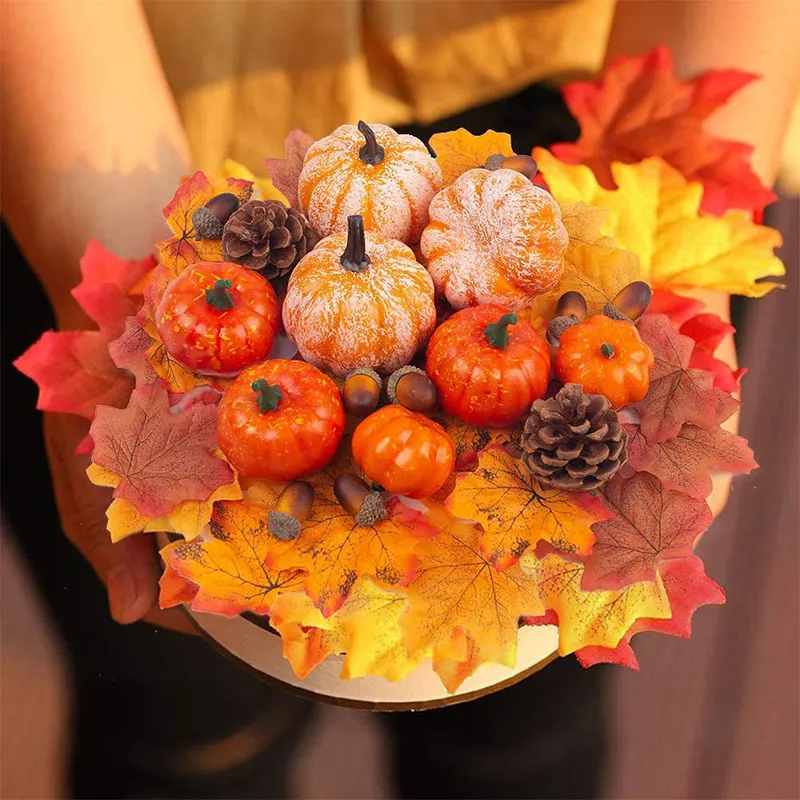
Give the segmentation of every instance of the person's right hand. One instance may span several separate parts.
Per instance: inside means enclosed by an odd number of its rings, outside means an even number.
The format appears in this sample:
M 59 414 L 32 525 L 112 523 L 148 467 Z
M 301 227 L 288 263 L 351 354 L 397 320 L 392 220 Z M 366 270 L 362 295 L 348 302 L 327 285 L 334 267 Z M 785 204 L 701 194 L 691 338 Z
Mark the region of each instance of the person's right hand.
M 107 530 L 105 512 L 111 500 L 109 489 L 93 485 L 84 473 L 90 462 L 88 457 L 74 455 L 75 448 L 88 431 L 88 422 L 76 416 L 47 413 L 44 419 L 45 442 L 58 506 L 64 532 L 89 562 L 106 587 L 111 616 L 119 623 L 128 624 L 141 620 L 188 634 L 197 632 L 181 609 L 162 610 L 158 608 L 158 561 L 154 534 L 136 534 L 114 544 Z

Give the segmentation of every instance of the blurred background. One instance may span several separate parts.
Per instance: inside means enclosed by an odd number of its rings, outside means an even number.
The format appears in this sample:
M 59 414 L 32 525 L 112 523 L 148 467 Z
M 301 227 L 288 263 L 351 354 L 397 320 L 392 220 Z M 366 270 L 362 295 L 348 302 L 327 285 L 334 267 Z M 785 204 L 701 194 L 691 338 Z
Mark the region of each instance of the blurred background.
M 5 797 L 268 797 L 323 798 L 469 797 L 800 798 L 800 573 L 798 491 L 800 171 L 796 5 L 780 0 L 515 0 L 314 0 L 150 0 L 5 0 L 2 19 L 2 554 L 0 580 L 0 796 Z M 77 281 L 77 260 L 87 239 L 95 237 L 125 257 L 141 256 L 163 231 L 157 212 L 188 165 L 215 172 L 227 156 L 264 175 L 261 157 L 281 154 L 284 134 L 297 125 L 320 137 L 342 122 L 376 119 L 421 137 L 462 126 L 478 135 L 488 128 L 510 132 L 516 152 L 578 138 L 579 130 L 557 91 L 564 81 L 596 75 L 610 54 L 643 52 L 660 43 L 672 46 L 679 76 L 732 66 L 766 76 L 709 123 L 718 134 L 756 143 L 755 170 L 780 193 L 764 221 L 783 233 L 788 288 L 756 302 L 735 299 L 732 312 L 740 361 L 748 367 L 740 427 L 762 466 L 752 475 L 736 479 L 728 506 L 699 546 L 709 574 L 726 589 L 728 605 L 699 611 L 690 641 L 654 635 L 636 637 L 641 672 L 603 666 L 584 671 L 565 658 L 503 693 L 446 710 L 388 715 L 311 704 L 259 684 L 198 639 L 144 623 L 121 627 L 110 619 L 106 591 L 87 562 L 62 533 L 47 457 L 35 386 L 10 365 L 46 328 L 74 322 L 63 296 Z

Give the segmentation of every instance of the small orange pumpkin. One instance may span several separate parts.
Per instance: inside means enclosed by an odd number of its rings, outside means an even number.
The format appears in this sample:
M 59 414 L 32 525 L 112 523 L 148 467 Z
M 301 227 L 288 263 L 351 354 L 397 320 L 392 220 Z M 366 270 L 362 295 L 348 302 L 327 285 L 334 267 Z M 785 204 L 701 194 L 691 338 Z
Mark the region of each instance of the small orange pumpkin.
M 421 249 L 437 290 L 454 308 L 461 309 L 472 305 L 491 304 L 514 310 L 530 305 L 536 295 L 547 291 L 557 283 L 563 268 L 563 256 L 568 240 L 559 205 L 547 191 L 535 185 L 521 173 L 508 169 L 481 169 L 465 171 L 455 182 L 438 193 L 430 205 L 430 221 L 421 238 Z
M 435 327 L 436 317 L 433 283 L 428 273 L 414 258 L 412 251 L 402 242 L 364 231 L 363 221 L 360 216 L 351 216 L 347 234 L 335 234 L 325 239 L 296 266 L 290 278 L 283 307 L 283 321 L 287 334 L 305 360 L 343 376 L 360 367 L 371 367 L 386 375 L 408 363 L 427 340 Z
M 397 133 L 386 125 L 367 125 L 360 121 L 357 125 L 343 125 L 311 146 L 306 154 L 299 180 L 298 195 L 301 206 L 312 224 L 324 236 L 347 230 L 347 216 L 358 214 L 363 216 L 366 229 L 410 244 L 417 242 L 428 221 L 428 207 L 433 196 L 442 187 L 442 175 L 440 167 L 420 140 L 410 135 Z
M 360 423 L 353 434 L 352 449 L 354 459 L 368 477 L 391 492 L 413 498 L 428 497 L 440 489 L 450 476 L 455 462 L 455 447 L 451 438 L 441 426 L 423 415 L 397 405 L 388 405 L 373 413 Z
M 605 395 L 615 409 L 640 400 L 646 395 L 649 387 L 649 375 L 654 362 L 654 356 L 649 346 L 642 341 L 636 328 L 632 323 L 620 320 L 613 320 L 603 315 L 591 317 L 579 324 L 566 328 L 560 337 L 559 348 L 554 360 L 555 374 L 564 383 L 579 383 L 587 393 Z

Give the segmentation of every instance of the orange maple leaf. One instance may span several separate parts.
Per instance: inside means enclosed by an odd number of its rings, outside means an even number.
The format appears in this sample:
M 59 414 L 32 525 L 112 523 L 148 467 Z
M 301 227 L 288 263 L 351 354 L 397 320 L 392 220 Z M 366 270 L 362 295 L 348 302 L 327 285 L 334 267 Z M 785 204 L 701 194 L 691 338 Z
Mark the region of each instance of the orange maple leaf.
M 305 588 L 323 614 L 328 617 L 340 608 L 359 578 L 366 575 L 389 587 L 404 586 L 413 577 L 416 564 L 414 546 L 419 539 L 435 535 L 436 531 L 420 513 L 394 498 L 387 502 L 388 517 L 368 527 L 360 525 L 324 490 L 316 496 L 309 516 L 296 540 L 282 543 L 282 547 L 273 549 L 269 566 L 283 570 L 306 570 Z
M 590 495 L 563 491 L 545 486 L 533 478 L 519 461 L 501 447 L 493 446 L 479 454 L 477 470 L 457 474 L 455 486 L 446 503 L 447 507 L 454 516 L 479 523 L 484 531 L 481 540 L 481 551 L 497 569 L 505 569 L 517 561 L 526 550 L 543 540 L 565 552 L 588 554 L 595 539 L 590 525 L 608 517 L 601 504 Z
M 436 646 L 433 651 L 432 662 L 433 669 L 437 673 L 448 692 L 453 694 L 466 679 L 471 676 L 484 661 L 479 649 L 473 640 L 459 628 L 452 631 L 450 638 Z
M 267 527 L 267 513 L 262 505 L 223 501 L 215 504 L 210 526 L 212 537 L 206 541 L 195 541 L 172 546 L 165 551 L 172 568 L 184 578 L 200 587 L 191 605 L 194 610 L 234 616 L 247 610 L 257 614 L 266 614 L 279 592 L 297 591 L 302 589 L 303 577 L 300 570 L 274 568 L 269 565 L 273 547 L 279 544 L 269 533 Z
M 428 142 L 435 153 L 443 175 L 443 185 L 446 186 L 452 183 L 462 174 L 468 170 L 484 166 L 488 157 L 497 154 L 508 156 L 514 155 L 510 134 L 488 130 L 480 136 L 475 136 L 465 129 L 461 128 L 457 130 L 434 134 Z
M 405 632 L 405 640 L 409 651 L 426 650 L 450 639 L 454 630 L 459 628 L 474 641 L 485 659 L 514 666 L 516 655 L 518 621 L 521 616 L 536 616 L 543 613 L 536 582 L 524 574 L 517 564 L 502 572 L 498 571 L 482 553 L 480 545 L 481 533 L 477 526 L 456 520 L 443 507 L 426 499 L 427 518 L 440 529 L 439 534 L 418 543 L 416 553 L 419 560 L 415 579 L 405 589 L 411 603 L 401 622 Z
M 175 236 L 157 244 L 160 262 L 170 267 L 176 277 L 189 264 L 204 261 L 223 261 L 221 240 L 196 239 L 192 216 L 195 210 L 205 205 L 216 194 L 228 192 L 236 195 L 242 204 L 248 201 L 252 195 L 253 185 L 251 181 L 231 177 L 212 182 L 202 171 L 198 171 L 181 183 L 172 199 L 163 210 L 163 215 Z

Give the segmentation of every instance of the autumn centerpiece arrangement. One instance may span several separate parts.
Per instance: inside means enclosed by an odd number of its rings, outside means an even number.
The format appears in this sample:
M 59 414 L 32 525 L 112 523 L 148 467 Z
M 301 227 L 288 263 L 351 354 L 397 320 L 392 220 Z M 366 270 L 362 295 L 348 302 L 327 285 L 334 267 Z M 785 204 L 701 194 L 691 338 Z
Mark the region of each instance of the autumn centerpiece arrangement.
M 747 473 L 757 466 L 746 443 L 729 428 L 742 373 L 713 355 L 732 328 L 690 297 L 695 288 L 758 297 L 776 287 L 778 233 L 755 222 L 771 196 L 749 169 L 747 147 L 711 138 L 701 121 L 752 77 L 728 70 L 681 83 L 673 76 L 668 52 L 660 48 L 645 57 L 618 60 L 597 83 L 568 85 L 564 95 L 582 127 L 579 142 L 516 155 L 506 133 L 442 132 L 427 144 L 379 124 L 344 125 L 319 141 L 297 130 L 288 136 L 286 158 L 265 160 L 272 181 L 254 179 L 236 165 L 219 179 L 197 172 L 183 182 L 163 212 L 173 236 L 157 245 L 157 257 L 128 263 L 90 243 L 75 297 L 99 329 L 45 334 L 16 363 L 40 385 L 39 408 L 85 416 L 92 424 L 79 452 L 90 455 L 89 480 L 114 489 L 106 517 L 113 540 L 144 531 L 173 534 L 162 554 L 161 604 L 226 615 L 261 614 L 277 634 L 297 676 L 305 676 L 329 655 L 343 656 L 342 678 L 372 675 L 400 681 L 428 659 L 451 693 L 485 661 L 514 666 L 520 625 L 558 625 L 559 654 L 576 653 L 581 663 L 613 662 L 636 666 L 630 638 L 647 630 L 688 637 L 694 610 L 725 598 L 692 549 L 713 518 L 707 502 L 714 472 Z M 669 94 L 669 118 L 653 118 L 656 91 Z

